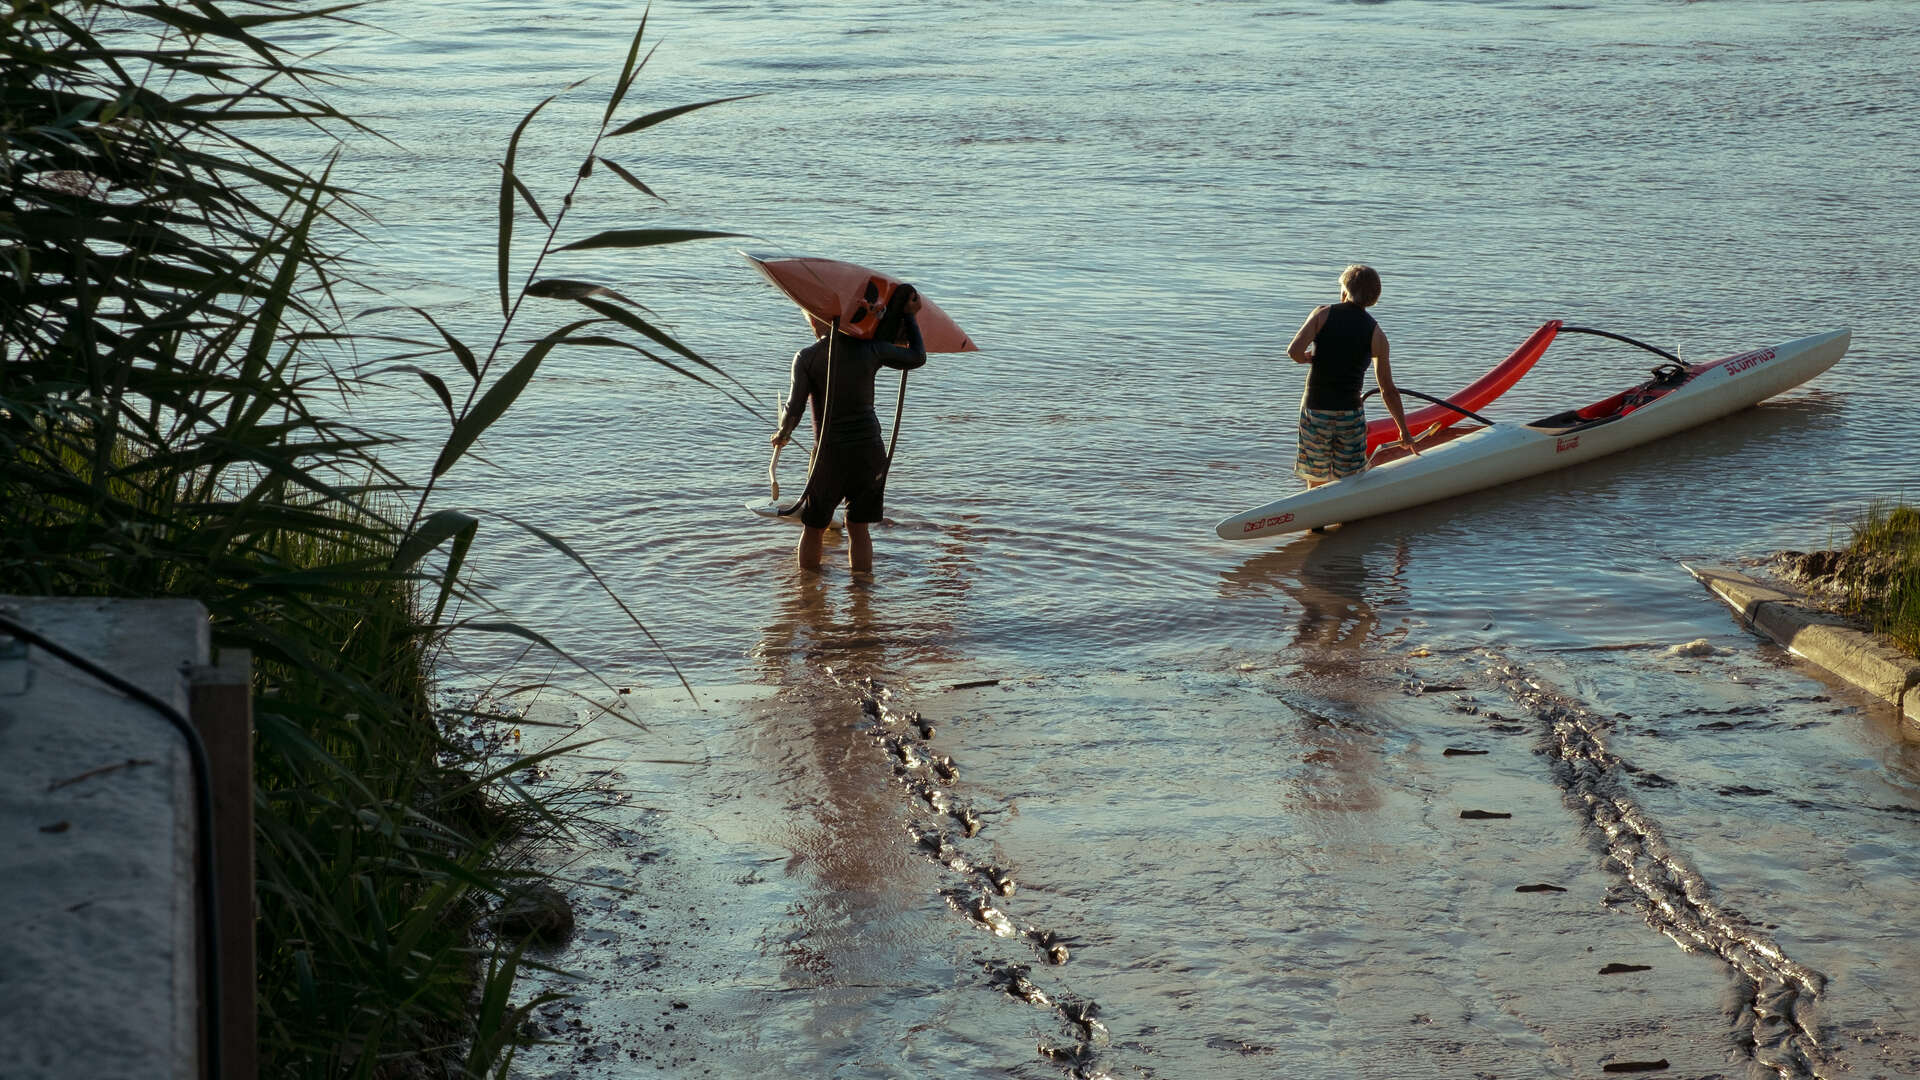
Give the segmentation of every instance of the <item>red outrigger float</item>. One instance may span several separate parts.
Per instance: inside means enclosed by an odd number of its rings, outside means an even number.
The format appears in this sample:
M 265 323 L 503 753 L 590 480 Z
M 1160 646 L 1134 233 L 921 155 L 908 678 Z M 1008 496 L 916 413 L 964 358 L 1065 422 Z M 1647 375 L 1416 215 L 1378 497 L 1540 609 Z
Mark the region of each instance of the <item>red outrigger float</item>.
M 1497 399 L 1526 374 L 1554 340 L 1563 324 L 1563 320 L 1551 320 L 1543 325 L 1509 356 L 1470 385 L 1446 399 L 1447 404 L 1434 404 L 1406 413 L 1407 427 L 1417 443 L 1467 418 L 1466 414 L 1479 410 Z M 1391 417 L 1374 420 L 1368 424 L 1366 450 L 1370 457 L 1378 448 L 1397 440 L 1397 430 Z

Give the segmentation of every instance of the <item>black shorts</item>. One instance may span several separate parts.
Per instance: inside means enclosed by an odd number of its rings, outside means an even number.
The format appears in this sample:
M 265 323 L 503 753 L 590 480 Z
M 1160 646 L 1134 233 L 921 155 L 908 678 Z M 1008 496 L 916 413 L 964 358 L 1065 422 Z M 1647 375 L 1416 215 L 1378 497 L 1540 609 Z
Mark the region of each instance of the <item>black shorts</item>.
M 801 521 L 811 528 L 825 528 L 830 524 L 833 512 L 843 501 L 847 503 L 847 520 L 851 523 L 874 523 L 882 520 L 886 459 L 884 444 L 877 441 L 825 446 L 820 451 L 798 511 Z

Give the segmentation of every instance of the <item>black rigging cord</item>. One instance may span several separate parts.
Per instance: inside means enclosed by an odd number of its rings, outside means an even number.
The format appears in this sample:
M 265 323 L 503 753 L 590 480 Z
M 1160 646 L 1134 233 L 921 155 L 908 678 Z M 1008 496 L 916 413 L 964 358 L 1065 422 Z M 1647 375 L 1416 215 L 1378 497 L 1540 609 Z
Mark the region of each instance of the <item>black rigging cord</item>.
M 776 509 L 779 517 L 792 516 L 804 500 L 825 444 L 830 416 L 833 360 L 833 351 L 838 320 L 829 324 L 826 384 L 822 391 L 822 407 L 818 418 L 820 422 L 810 460 L 806 483 L 799 499 L 785 509 Z M 896 404 L 896 414 L 893 421 L 884 464 L 879 476 L 882 482 L 889 476 L 903 416 L 907 373 L 903 369 Z
M 903 369 L 900 374 L 900 382 L 896 405 L 896 413 L 893 423 L 884 463 L 879 477 L 883 483 L 889 475 L 896 447 L 903 414 L 906 389 L 907 371 Z
M 1675 364 L 1685 367 L 1685 363 L 1675 354 L 1638 340 L 1624 335 L 1596 329 L 1563 325 L 1559 331 L 1563 333 L 1579 333 L 1602 337 L 1620 341 L 1659 355 Z
M 1619 341 L 1659 355 L 1671 362 L 1676 371 L 1663 364 L 1654 369 L 1655 377 L 1663 383 L 1682 381 L 1689 372 L 1687 365 L 1676 355 L 1652 345 L 1621 334 L 1590 328 L 1563 325 L 1558 332 L 1587 334 Z M 1492 427 L 1492 422 L 1471 411 L 1447 401 L 1416 391 L 1398 388 L 1400 394 L 1413 396 L 1444 407 Z M 1380 391 L 1376 386 L 1362 394 L 1362 402 Z
M 1403 388 L 1396 388 L 1399 394 L 1413 396 L 1454 411 L 1489 426 L 1493 426 L 1493 422 L 1474 412 L 1445 400 L 1433 397 L 1424 393 Z M 1364 392 L 1361 398 L 1362 402 L 1379 392 L 1379 387 Z
M 222 1077 L 221 970 L 211 771 L 205 745 L 191 722 L 170 704 L 140 686 L 0 612 L 0 631 L 33 645 L 160 714 L 179 732 L 187 746 L 192 766 L 195 792 L 195 819 L 200 842 L 196 845 L 197 893 L 199 901 L 203 992 L 200 1004 L 206 1038 L 203 1076 Z
M 808 472 L 799 498 L 784 510 L 779 510 L 779 516 L 792 516 L 805 501 L 826 442 L 831 404 L 833 357 L 837 331 L 837 317 L 829 326 L 827 337 L 827 356 L 826 379 L 821 392 L 821 406 L 816 415 L 817 425 L 813 447 L 810 452 Z

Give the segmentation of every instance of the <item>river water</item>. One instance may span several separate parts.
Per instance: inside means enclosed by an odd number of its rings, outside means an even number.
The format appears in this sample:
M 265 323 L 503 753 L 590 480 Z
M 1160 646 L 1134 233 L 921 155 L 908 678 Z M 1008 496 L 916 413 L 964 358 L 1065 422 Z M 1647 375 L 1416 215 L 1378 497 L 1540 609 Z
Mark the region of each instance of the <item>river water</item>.
M 621 114 L 752 93 L 602 147 L 665 198 L 655 202 L 599 168 L 574 203 L 561 239 L 644 225 L 730 229 L 740 241 L 554 256 L 543 273 L 611 284 L 768 402 L 805 327 L 731 249 L 847 257 L 915 280 L 982 346 L 915 372 L 873 579 L 836 565 L 809 581 L 789 567 L 795 532 L 739 508 L 763 497 L 767 426 L 721 396 L 623 353 L 563 350 L 436 499 L 512 513 L 566 539 L 634 609 L 701 697 L 693 709 L 657 651 L 572 561 L 499 521 L 482 530 L 490 599 L 623 688 L 645 734 L 600 719 L 582 764 L 616 807 L 610 832 L 560 854 L 581 878 L 588 919 L 573 948 L 549 958 L 586 979 L 582 1001 L 547 1017 L 559 1041 L 517 1065 L 525 1077 L 667 1075 L 1260 1077 L 1918 1075 L 1920 750 L 1885 709 L 1747 634 L 1680 567 L 1829 545 L 1873 498 L 1916 494 L 1910 445 L 1920 246 L 1920 7 L 1897 0 L 1562 3 L 827 3 L 657 3 L 647 36 L 661 43 Z M 1350 260 L 1378 266 L 1398 381 L 1437 395 L 1459 388 L 1552 317 L 1641 337 L 1696 361 L 1849 325 L 1848 356 L 1809 386 L 1708 428 L 1502 489 L 1276 544 L 1217 541 L 1214 521 L 1288 491 L 1300 374 L 1283 345 Z M 437 0 L 369 9 L 367 31 L 309 40 L 355 80 L 337 95 L 395 141 L 353 141 L 340 168 L 382 220 L 359 251 L 370 280 L 480 345 L 496 329 L 495 166 L 522 113 L 582 77 L 527 129 L 519 168 L 549 211 L 559 207 L 641 10 L 629 4 Z M 1651 356 L 1607 342 L 1566 338 L 1489 413 L 1521 422 L 1600 398 L 1643 376 Z M 433 439 L 431 399 L 396 396 L 361 406 L 387 426 Z M 901 754 L 952 758 L 943 814 Z M 514 332 L 529 338 L 574 315 L 554 301 L 531 306 Z M 540 225 L 522 212 L 514 275 L 526 272 Z

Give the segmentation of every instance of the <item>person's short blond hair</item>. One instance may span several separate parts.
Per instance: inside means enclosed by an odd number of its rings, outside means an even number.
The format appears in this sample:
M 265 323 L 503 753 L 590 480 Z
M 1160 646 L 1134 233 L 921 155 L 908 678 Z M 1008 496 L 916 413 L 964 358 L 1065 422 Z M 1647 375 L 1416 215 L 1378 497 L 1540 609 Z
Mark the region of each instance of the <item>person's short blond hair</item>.
M 1381 293 L 1381 281 L 1378 272 L 1369 266 L 1362 264 L 1351 264 L 1342 272 L 1339 282 L 1344 293 L 1363 307 L 1370 307 L 1376 303 Z

